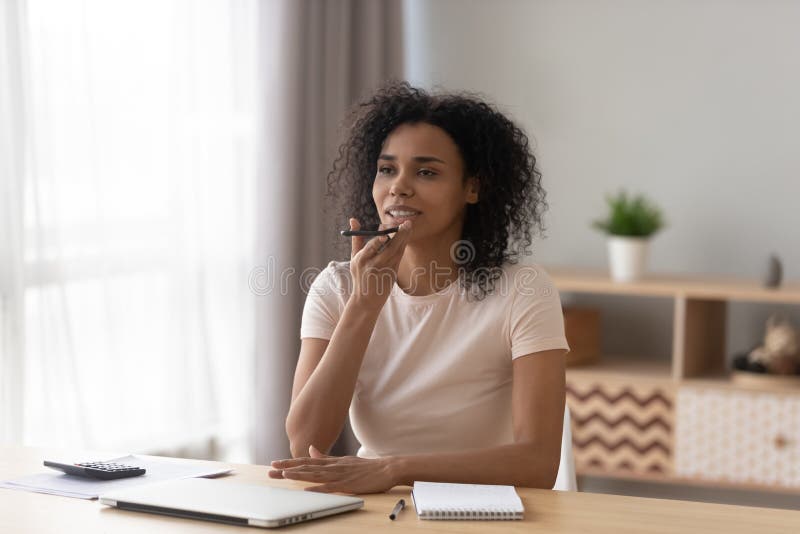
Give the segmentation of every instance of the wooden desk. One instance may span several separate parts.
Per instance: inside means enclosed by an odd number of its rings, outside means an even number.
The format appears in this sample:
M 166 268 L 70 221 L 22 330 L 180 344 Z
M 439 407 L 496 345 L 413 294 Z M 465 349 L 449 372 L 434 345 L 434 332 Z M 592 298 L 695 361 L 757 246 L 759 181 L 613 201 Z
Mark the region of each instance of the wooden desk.
M 524 521 L 492 522 L 466 521 L 420 521 L 411 504 L 393 523 L 387 517 L 397 499 L 409 496 L 409 487 L 397 487 L 391 493 L 365 496 L 365 509 L 328 518 L 281 528 L 280 532 L 369 533 L 378 531 L 407 532 L 414 531 L 437 532 L 485 532 L 610 533 L 725 533 L 800 533 L 800 512 L 736 506 L 582 493 L 572 493 L 522 488 L 517 489 L 525 505 Z M 234 533 L 270 531 L 208 522 L 118 510 L 93 501 L 4 489 L 0 489 L 0 532 L 17 534 L 78 532 L 120 534 L 150 532 L 193 533 Z M 0 479 L 5 480 L 41 471 L 43 457 L 65 453 L 60 451 L 14 447 L 0 447 Z M 305 483 L 267 479 L 265 466 L 235 465 L 236 475 L 217 479 L 221 487 L 231 481 L 255 483 L 288 488 L 302 488 Z

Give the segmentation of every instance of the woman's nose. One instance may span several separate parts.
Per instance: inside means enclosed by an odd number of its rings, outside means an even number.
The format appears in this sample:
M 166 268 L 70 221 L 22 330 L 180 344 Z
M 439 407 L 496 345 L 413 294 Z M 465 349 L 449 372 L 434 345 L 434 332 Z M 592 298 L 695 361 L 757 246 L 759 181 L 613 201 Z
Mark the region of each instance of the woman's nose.
M 390 195 L 395 196 L 406 197 L 413 196 L 413 191 L 408 179 L 403 173 L 399 173 L 395 179 L 392 183 L 390 189 Z

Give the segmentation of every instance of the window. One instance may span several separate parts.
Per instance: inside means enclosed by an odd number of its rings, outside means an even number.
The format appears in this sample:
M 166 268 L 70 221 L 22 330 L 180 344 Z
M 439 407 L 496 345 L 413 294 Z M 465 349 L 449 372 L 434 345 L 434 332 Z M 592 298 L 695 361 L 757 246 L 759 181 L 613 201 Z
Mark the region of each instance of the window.
M 247 285 L 253 239 L 251 199 L 255 176 L 257 97 L 255 41 L 256 1 L 87 1 L 32 0 L 18 3 L 16 49 L 8 52 L 20 61 L 20 120 L 14 135 L 2 141 L 19 158 L 21 173 L 1 176 L 20 190 L 23 201 L 15 228 L 7 212 L 3 222 L 19 247 L 5 247 L 9 267 L 3 272 L 5 335 L 16 332 L 22 339 L 4 344 L 5 395 L 14 399 L 23 443 L 163 452 L 210 441 L 244 462 L 251 406 L 252 302 Z

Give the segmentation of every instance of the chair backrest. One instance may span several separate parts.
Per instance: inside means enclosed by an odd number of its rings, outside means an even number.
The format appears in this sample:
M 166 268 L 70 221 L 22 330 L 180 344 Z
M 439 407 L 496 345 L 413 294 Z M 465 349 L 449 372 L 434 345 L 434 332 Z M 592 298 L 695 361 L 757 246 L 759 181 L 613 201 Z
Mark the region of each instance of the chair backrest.
M 575 466 L 572 445 L 571 422 L 569 407 L 565 405 L 561 449 L 560 462 L 556 480 L 552 490 L 569 491 L 578 491 L 575 470 Z

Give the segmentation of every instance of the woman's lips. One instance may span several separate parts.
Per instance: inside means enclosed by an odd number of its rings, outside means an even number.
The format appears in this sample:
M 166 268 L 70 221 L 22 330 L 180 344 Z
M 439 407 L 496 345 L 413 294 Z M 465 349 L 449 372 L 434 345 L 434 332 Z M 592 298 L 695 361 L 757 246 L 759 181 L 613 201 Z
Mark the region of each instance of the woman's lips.
M 417 213 L 413 215 L 394 216 L 390 213 L 386 213 L 388 214 L 390 220 L 390 224 L 397 225 L 401 224 L 407 220 L 411 220 L 415 219 L 421 215 L 421 213 Z

